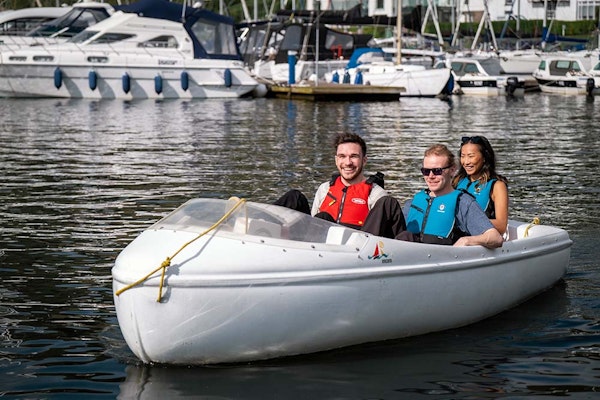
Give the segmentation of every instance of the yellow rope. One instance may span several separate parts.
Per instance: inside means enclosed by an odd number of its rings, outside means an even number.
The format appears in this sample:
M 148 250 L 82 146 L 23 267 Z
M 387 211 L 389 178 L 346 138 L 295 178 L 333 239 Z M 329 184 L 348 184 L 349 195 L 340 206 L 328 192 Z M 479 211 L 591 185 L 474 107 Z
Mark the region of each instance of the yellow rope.
M 193 239 L 183 245 L 171 256 L 166 258 L 159 267 L 155 269 L 140 279 L 116 291 L 116 296 L 118 296 L 125 291 L 142 283 L 158 271 L 162 269 L 157 302 L 161 302 L 166 270 L 171 264 L 171 260 L 187 246 L 216 228 L 221 224 L 237 209 L 247 201 L 244 199 L 237 199 L 237 202 L 228 212 L 210 227 Z
M 533 221 L 526 227 L 524 233 L 523 237 L 528 237 L 530 228 L 535 225 L 539 225 L 541 222 L 540 218 L 538 217 L 534 217 Z

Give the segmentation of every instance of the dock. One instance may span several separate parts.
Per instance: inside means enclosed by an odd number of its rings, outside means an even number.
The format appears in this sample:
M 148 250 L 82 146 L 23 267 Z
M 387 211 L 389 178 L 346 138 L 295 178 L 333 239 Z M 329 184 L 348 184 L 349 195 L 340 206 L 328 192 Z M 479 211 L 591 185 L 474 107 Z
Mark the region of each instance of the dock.
M 398 87 L 380 86 L 365 85 L 343 84 L 319 82 L 318 84 L 311 82 L 307 83 L 303 82 L 296 84 L 278 84 L 269 86 L 269 96 L 280 98 L 301 99 L 316 101 L 399 101 L 401 94 L 405 92 L 405 88 Z

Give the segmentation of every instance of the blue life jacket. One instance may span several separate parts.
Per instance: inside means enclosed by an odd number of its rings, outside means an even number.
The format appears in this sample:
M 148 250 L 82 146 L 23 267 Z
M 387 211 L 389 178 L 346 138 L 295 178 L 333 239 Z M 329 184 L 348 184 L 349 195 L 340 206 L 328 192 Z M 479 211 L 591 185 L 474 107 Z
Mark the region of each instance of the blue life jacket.
M 464 190 L 470 194 L 473 195 L 479 205 L 490 219 L 495 219 L 495 209 L 494 204 L 491 198 L 491 194 L 493 186 L 497 179 L 492 179 L 482 184 L 481 184 L 479 180 L 475 181 L 470 181 L 468 177 L 465 177 L 458 182 L 456 189 L 460 189 Z
M 461 190 L 455 190 L 445 195 L 436 197 L 431 197 L 428 190 L 422 190 L 414 196 L 410 208 L 407 218 L 407 230 L 418 236 L 420 242 L 438 244 L 453 244 L 459 237 L 466 235 L 456 227 L 456 214 L 460 197 L 465 192 Z

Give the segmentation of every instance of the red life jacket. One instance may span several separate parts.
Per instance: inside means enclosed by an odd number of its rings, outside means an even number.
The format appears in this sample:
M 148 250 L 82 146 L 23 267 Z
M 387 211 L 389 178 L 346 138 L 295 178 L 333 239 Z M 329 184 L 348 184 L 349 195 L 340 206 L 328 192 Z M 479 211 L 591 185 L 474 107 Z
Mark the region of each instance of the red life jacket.
M 341 224 L 361 228 L 369 212 L 368 198 L 373 185 L 369 180 L 349 186 L 345 186 L 342 182 L 341 177 L 338 176 L 330 186 L 328 193 L 319 209 L 320 212 L 327 212 L 333 217 L 336 222 Z

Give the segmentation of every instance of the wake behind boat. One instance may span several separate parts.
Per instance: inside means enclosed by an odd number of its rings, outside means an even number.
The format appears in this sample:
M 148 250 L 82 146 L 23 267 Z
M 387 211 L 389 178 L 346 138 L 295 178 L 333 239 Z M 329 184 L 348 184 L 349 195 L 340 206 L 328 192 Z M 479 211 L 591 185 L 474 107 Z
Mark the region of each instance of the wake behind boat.
M 566 272 L 572 243 L 567 232 L 559 228 L 510 221 L 508 240 L 498 249 L 487 249 L 480 246 L 454 247 L 405 242 L 370 235 L 278 206 L 234 200 L 192 199 L 143 232 L 120 253 L 112 270 L 114 298 L 120 328 L 129 347 L 143 362 L 191 365 L 250 361 L 317 352 L 363 343 L 423 334 L 466 325 L 491 316 L 516 305 L 554 285 Z
M 48 97 L 101 99 L 105 98 L 136 99 L 159 98 L 229 98 L 247 95 L 257 88 L 258 84 L 245 69 L 237 45 L 233 20 L 201 8 L 187 7 L 164 0 L 142 0 L 137 3 L 122 7 L 110 17 L 82 31 L 67 43 L 33 46 L 12 51 L 2 51 L 0 55 L 0 95 L 7 97 Z

